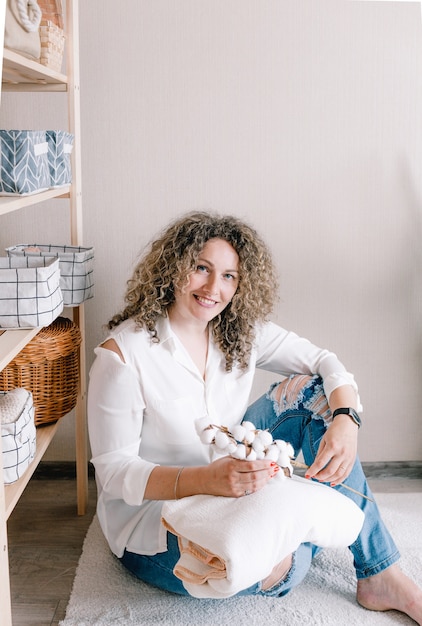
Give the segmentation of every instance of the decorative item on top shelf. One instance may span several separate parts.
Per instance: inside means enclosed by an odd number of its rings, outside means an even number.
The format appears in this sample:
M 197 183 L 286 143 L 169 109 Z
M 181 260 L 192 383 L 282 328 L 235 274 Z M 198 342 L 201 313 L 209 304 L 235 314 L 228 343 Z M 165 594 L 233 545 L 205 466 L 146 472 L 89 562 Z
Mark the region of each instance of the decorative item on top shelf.
M 70 160 L 73 147 L 74 136 L 68 132 L 60 130 L 46 130 L 46 136 L 48 147 L 48 161 L 50 176 L 50 187 L 60 187 L 72 183 L 71 160 Z
M 22 244 L 7 248 L 6 251 L 9 256 L 55 257 L 59 258 L 60 276 L 60 284 L 63 295 L 64 306 L 70 307 L 77 306 L 88 299 L 93 298 L 93 273 L 94 249 L 90 247 L 85 247 L 65 245 L 39 244 Z
M 42 17 L 42 12 L 36 0 L 7 0 L 5 25 L 4 44 L 5 47 L 34 60 L 39 61 L 41 52 L 41 46 L 39 29 Z
M 81 333 L 77 325 L 67 318 L 59 317 L 51 325 L 42 329 L 0 373 L 0 390 L 9 391 L 17 387 L 24 387 L 32 392 L 35 411 L 35 425 L 38 426 L 55 422 L 73 409 L 76 403 L 79 387 L 79 347 L 81 343 Z
M 0 257 L 0 328 L 32 328 L 48 326 L 59 316 L 63 309 L 63 297 L 60 285 L 60 278 L 59 259 L 51 257 L 31 257 Z
M 34 415 L 33 397 L 31 392 L 23 388 L 16 388 L 8 392 L 0 392 L 0 414 L 4 483 L 9 484 L 16 482 L 24 473 L 35 456 L 36 448 L 36 429 Z
M 50 187 L 50 176 L 48 160 L 48 145 L 45 131 L 23 130 L 0 130 L 0 195 L 28 195 L 44 191 Z
M 63 60 L 65 44 L 65 34 L 63 28 L 63 9 L 61 0 L 37 0 L 42 12 L 42 18 L 39 30 L 41 45 L 40 62 L 54 71 L 61 72 Z
M 61 29 L 65 28 L 64 27 L 63 16 L 63 4 L 61 0 L 37 0 L 40 8 L 42 12 L 42 19 L 45 20 L 51 21 Z

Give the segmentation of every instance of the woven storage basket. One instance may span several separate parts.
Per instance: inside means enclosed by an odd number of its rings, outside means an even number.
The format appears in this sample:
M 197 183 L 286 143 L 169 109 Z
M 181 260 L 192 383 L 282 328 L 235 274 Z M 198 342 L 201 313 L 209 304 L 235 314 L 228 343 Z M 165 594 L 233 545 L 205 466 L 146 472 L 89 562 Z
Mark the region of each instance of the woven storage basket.
M 76 403 L 79 387 L 79 348 L 81 341 L 81 334 L 79 328 L 70 320 L 59 316 L 50 326 L 43 328 L 9 364 L 0 373 L 0 389 L 5 392 L 17 387 L 23 387 L 32 392 L 35 410 L 35 425 L 38 426 L 55 422 L 73 409 Z
M 64 31 L 58 27 L 51 21 L 42 19 L 39 29 L 41 46 L 40 59 L 40 63 L 53 70 L 60 73 L 62 69 L 63 58 L 65 45 L 65 40 Z
M 38 0 L 38 4 L 42 12 L 42 18 L 39 30 L 41 46 L 40 63 L 55 71 L 61 72 L 65 45 L 65 36 L 63 28 L 63 10 L 61 0 Z

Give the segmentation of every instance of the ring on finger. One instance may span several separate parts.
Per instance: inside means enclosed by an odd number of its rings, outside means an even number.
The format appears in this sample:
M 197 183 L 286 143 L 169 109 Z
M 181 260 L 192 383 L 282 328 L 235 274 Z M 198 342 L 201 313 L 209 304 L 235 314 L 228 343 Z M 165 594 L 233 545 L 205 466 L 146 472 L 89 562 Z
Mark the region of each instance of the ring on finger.
M 244 492 L 245 497 L 246 496 L 248 496 L 252 494 L 252 491 L 246 490 Z

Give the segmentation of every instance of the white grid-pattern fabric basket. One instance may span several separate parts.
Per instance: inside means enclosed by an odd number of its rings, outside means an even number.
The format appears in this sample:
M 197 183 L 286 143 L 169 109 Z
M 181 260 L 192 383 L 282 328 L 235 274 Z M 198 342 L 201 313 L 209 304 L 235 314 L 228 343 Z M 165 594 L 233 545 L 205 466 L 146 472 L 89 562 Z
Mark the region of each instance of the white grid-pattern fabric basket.
M 59 187 L 67 185 L 72 182 L 71 162 L 71 155 L 73 147 L 74 136 L 69 132 L 58 130 L 46 130 L 46 136 L 48 147 L 48 161 L 50 176 L 50 187 Z
M 12 256 L 53 257 L 59 258 L 60 276 L 60 285 L 63 296 L 64 306 L 70 307 L 77 306 L 83 302 L 93 297 L 93 275 L 94 249 L 91 247 L 85 247 L 65 245 L 41 244 L 20 244 L 6 249 L 7 255 Z
M 58 259 L 50 257 L 22 257 L 0 257 L 0 328 L 31 328 L 48 326 L 59 316 L 63 309 L 63 296 L 60 286 L 60 272 Z
M 24 473 L 35 457 L 36 449 L 36 429 L 34 417 L 34 409 L 32 393 L 29 391 L 21 389 L 15 389 L 9 392 L 0 392 L 0 406 L 2 451 L 4 483 L 9 484 L 16 482 Z M 7 397 L 13 395 L 16 392 L 26 392 L 26 397 L 23 393 L 24 400 L 22 404 L 16 407 L 17 412 L 13 419 L 15 421 L 9 421 L 10 417 L 8 416 L 7 424 L 3 422 L 6 412 L 10 411 L 10 408 L 2 407 Z
M 0 130 L 0 195 L 4 196 L 13 195 L 28 195 L 40 192 L 50 188 L 50 176 L 48 162 L 48 147 L 45 131 L 23 130 Z

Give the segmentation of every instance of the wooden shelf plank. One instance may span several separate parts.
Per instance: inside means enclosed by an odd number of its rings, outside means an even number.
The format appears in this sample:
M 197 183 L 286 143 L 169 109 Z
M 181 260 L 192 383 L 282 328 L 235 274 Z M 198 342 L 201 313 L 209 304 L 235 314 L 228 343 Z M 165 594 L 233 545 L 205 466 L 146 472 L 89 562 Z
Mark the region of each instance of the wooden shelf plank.
M 0 330 L 0 370 L 4 369 L 8 364 L 27 344 L 40 330 L 40 328 L 33 328 L 31 329 L 20 329 Z
M 50 199 L 64 197 L 69 197 L 70 191 L 70 185 L 58 188 L 52 188 L 39 193 L 27 195 L 22 195 L 0 196 L 0 215 L 12 212 Z
M 25 488 L 42 458 L 57 430 L 59 422 L 57 422 L 43 426 L 37 428 L 36 447 L 36 454 L 34 459 L 21 478 L 16 482 L 9 485 L 5 485 L 4 489 L 5 495 L 5 516 L 7 520 L 12 512 Z
M 30 89 L 32 85 L 37 85 L 43 87 L 44 92 L 49 85 L 63 86 L 66 90 L 67 80 L 67 76 L 61 73 L 55 71 L 33 60 L 27 58 L 11 50 L 5 48 L 3 54 L 3 65 L 2 90 L 8 90 L 9 85 L 16 89 L 16 85 L 20 85 L 24 88 Z

